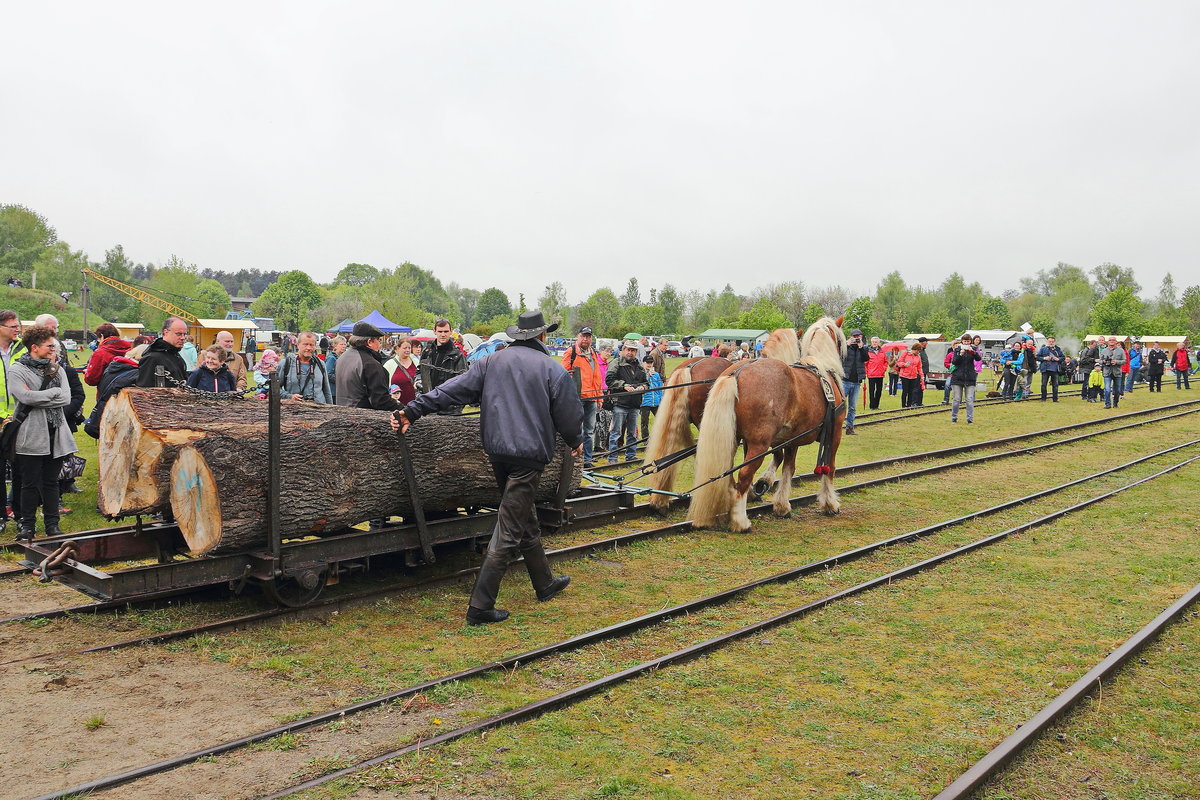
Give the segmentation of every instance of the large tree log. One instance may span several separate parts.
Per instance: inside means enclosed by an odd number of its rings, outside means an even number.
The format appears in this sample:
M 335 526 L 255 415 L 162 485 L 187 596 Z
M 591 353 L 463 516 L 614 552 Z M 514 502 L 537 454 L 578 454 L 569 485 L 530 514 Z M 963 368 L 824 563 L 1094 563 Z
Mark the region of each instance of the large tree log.
M 251 435 L 260 428 L 265 434 L 265 411 L 261 412 L 262 421 L 244 419 L 228 412 L 236 404 L 262 404 L 258 401 L 209 398 L 177 389 L 147 389 L 132 387 L 123 390 L 108 400 L 101 422 L 98 450 L 99 472 L 98 503 L 100 512 L 111 517 L 145 514 L 164 509 L 169 502 L 170 467 L 180 447 L 215 432 L 229 433 L 235 436 Z
M 284 400 L 279 465 L 268 464 L 265 402 L 205 398 L 183 391 L 130 389 L 110 422 L 111 402 L 103 418 L 112 431 L 101 453 L 101 480 L 116 485 L 132 472 L 141 472 L 139 480 L 127 480 L 119 500 L 116 489 L 104 489 L 114 496 L 108 508 L 147 507 L 165 495 L 193 553 L 216 553 L 263 546 L 266 542 L 266 487 L 269 470 L 276 467 L 281 473 L 280 531 L 288 539 L 336 530 L 373 518 L 395 515 L 410 517 L 412 510 L 397 439 L 384 412 Z M 478 416 L 443 417 L 431 415 L 413 426 L 407 435 L 422 503 L 427 510 L 450 510 L 468 506 L 496 506 L 501 496 L 480 441 Z M 537 500 L 547 502 L 557 495 L 562 453 L 544 471 Z M 581 481 L 581 465 L 576 463 L 569 489 L 575 492 Z

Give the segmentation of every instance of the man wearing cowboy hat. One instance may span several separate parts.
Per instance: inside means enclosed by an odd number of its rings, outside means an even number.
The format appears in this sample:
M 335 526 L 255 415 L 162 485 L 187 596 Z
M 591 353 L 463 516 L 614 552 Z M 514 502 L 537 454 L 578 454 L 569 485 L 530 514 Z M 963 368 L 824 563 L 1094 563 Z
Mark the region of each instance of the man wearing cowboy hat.
M 509 326 L 506 332 L 515 341 L 508 347 L 479 360 L 465 373 L 416 398 L 396 414 L 396 427 L 403 432 L 423 416 L 454 406 L 479 404 L 481 409 L 481 439 L 502 492 L 496 526 L 472 593 L 466 617 L 468 624 L 482 624 L 506 620 L 509 612 L 494 607 L 500 584 L 509 563 L 518 555 L 522 556 L 539 601 L 548 601 L 568 586 L 569 576 L 554 577 L 541 542 L 540 529 L 534 503 L 541 474 L 556 452 L 555 434 L 562 436 L 576 458 L 582 454 L 582 403 L 571 377 L 549 354 L 544 335 L 557 329 L 557 324 L 546 325 L 541 311 L 522 312 L 516 325 Z
M 383 365 L 383 357 L 380 352 L 384 333 L 370 323 L 359 321 L 353 327 L 349 341 L 350 347 L 337 361 L 335 398 L 336 405 L 390 411 L 398 410 L 401 406 L 389 393 L 390 379 Z

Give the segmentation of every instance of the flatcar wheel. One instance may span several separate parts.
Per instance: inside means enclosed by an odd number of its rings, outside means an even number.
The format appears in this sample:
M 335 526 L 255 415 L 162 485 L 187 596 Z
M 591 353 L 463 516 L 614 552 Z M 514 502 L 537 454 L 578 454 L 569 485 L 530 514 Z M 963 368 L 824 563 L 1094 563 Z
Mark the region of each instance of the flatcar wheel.
M 314 601 L 324 589 L 326 580 L 326 569 L 317 569 L 305 571 L 292 576 L 280 576 L 271 581 L 264 582 L 263 587 L 266 594 L 278 604 L 287 607 L 302 607 Z

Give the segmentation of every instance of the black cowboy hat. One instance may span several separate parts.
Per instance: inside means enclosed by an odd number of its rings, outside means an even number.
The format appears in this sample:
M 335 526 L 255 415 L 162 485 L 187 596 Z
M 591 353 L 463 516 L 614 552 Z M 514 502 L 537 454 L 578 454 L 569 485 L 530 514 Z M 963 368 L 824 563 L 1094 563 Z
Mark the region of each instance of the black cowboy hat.
M 545 322 L 543 313 L 539 310 L 523 312 L 518 318 L 517 324 L 508 326 L 506 330 L 507 335 L 516 340 L 527 340 L 535 338 L 544 332 L 552 332 L 558 329 L 558 323 L 547 326 Z

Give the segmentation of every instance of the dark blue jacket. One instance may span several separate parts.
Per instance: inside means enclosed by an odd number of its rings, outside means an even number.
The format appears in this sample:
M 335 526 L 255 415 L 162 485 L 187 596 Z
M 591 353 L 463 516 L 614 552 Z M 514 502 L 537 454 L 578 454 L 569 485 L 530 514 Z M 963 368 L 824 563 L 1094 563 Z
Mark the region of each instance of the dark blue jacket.
M 97 388 L 97 403 L 83 427 L 86 434 L 98 440 L 100 434 L 99 426 L 105 406 L 111 397 L 125 387 L 136 385 L 139 374 L 139 367 L 138 363 L 119 355 L 108 364 L 101 375 Z
M 216 372 L 202 364 L 189 375 L 187 381 L 187 386 L 210 392 L 220 392 L 233 391 L 236 387 L 236 381 L 231 371 L 223 363 Z
M 481 409 L 481 436 L 484 450 L 492 460 L 538 469 L 544 468 L 554 457 L 556 431 L 573 450 L 582 443 L 582 403 L 572 378 L 537 339 L 517 342 L 474 363 L 466 373 L 457 376 L 411 402 L 403 409 L 407 418 L 414 422 L 422 416 L 456 406 L 480 404 Z
M 1041 371 L 1047 373 L 1057 373 L 1061 372 L 1061 361 L 1064 356 L 1063 351 L 1057 345 L 1053 346 L 1043 345 L 1039 351 L 1037 357 L 1041 365 Z M 1059 360 L 1047 360 L 1050 355 Z

